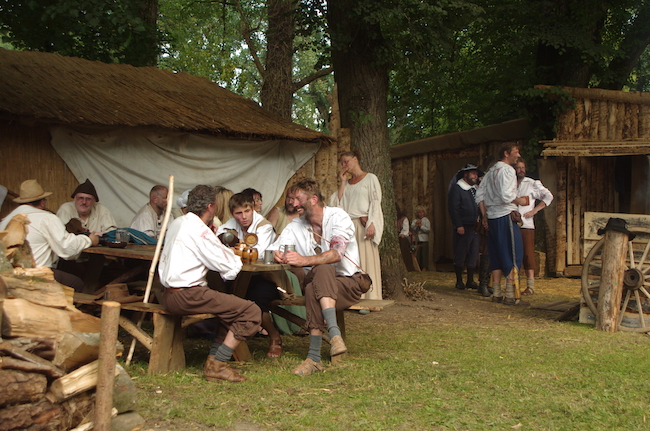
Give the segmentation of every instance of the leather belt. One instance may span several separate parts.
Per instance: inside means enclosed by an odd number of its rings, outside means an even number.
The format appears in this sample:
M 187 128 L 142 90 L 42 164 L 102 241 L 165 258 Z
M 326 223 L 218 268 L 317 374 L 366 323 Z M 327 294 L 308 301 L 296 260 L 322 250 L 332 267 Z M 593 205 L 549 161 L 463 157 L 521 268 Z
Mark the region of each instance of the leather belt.
M 189 289 L 185 287 L 178 288 L 172 287 L 167 287 L 169 288 L 165 288 L 165 292 L 169 292 L 169 293 L 178 291 L 186 289 Z

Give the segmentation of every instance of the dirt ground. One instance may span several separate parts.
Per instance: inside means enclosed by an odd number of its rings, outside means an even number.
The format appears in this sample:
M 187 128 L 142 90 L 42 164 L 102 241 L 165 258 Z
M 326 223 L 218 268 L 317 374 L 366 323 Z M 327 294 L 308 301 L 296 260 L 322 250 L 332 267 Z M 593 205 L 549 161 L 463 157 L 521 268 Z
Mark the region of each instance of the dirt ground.
M 406 318 L 422 324 L 433 322 L 438 325 L 497 327 L 525 324 L 530 328 L 536 325 L 541 329 L 560 315 L 561 313 L 534 308 L 539 305 L 562 300 L 569 301 L 579 301 L 580 293 L 580 279 L 572 278 L 539 278 L 535 280 L 535 295 L 523 297 L 525 301 L 530 302 L 530 306 L 514 306 L 492 303 L 490 299 L 478 295 L 475 290 L 458 290 L 454 288 L 455 274 L 447 272 L 420 272 L 410 274 L 411 290 L 417 293 L 417 300 L 401 301 L 377 313 L 381 318 L 382 326 L 390 326 L 391 322 L 403 322 Z M 174 431 L 178 430 L 215 431 L 228 431 L 224 429 L 204 427 L 199 425 L 176 421 L 168 421 L 161 423 L 147 419 L 143 431 Z M 235 425 L 234 431 L 264 431 L 252 425 L 242 423 Z M 351 326 L 355 319 L 364 319 L 363 315 L 351 312 L 346 317 L 346 323 Z M 425 283 L 416 287 L 412 283 Z M 405 308 L 409 309 L 408 313 L 404 312 Z

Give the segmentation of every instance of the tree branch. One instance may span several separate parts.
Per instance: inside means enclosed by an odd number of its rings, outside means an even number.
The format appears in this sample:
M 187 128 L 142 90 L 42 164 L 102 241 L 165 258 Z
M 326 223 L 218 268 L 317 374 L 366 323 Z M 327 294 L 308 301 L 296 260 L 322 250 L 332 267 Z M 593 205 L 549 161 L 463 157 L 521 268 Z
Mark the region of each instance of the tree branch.
M 243 27 L 242 33 L 246 41 L 246 43 L 253 59 L 255 65 L 258 71 L 264 80 L 264 78 L 266 71 L 258 55 L 257 48 L 251 36 L 252 32 L 250 24 L 242 8 L 240 0 L 236 0 L 235 3 L 238 11 L 244 24 L 244 29 Z
M 316 80 L 333 72 L 333 67 L 327 67 L 329 68 L 322 69 L 306 77 L 299 81 L 292 84 L 293 92 L 294 92 Z

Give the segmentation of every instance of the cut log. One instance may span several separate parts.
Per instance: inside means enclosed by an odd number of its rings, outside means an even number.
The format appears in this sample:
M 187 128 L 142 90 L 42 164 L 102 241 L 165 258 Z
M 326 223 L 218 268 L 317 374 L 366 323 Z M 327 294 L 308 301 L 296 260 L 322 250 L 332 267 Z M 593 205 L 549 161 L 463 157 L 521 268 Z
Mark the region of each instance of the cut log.
M 56 340 L 52 338 L 37 338 L 20 337 L 16 338 L 8 339 L 5 341 L 19 348 L 36 355 L 44 359 L 50 360 L 50 361 L 54 359 L 56 354 L 57 346 Z
M 42 397 L 45 393 L 47 389 L 47 380 L 44 375 L 35 373 L 30 373 L 14 370 L 0 370 L 0 380 L 2 383 L 0 386 L 0 406 L 22 403 L 27 403 L 35 401 Z
M 99 334 L 86 333 L 64 332 L 59 341 L 59 345 L 53 362 L 57 365 L 67 370 L 73 369 L 98 359 L 99 345 Z
M 51 430 L 68 429 L 59 427 L 63 410 L 61 405 L 57 404 L 45 399 L 29 404 L 20 404 L 0 409 L 0 431 L 23 430 Z
M 7 298 L 23 298 L 33 303 L 50 307 L 61 308 L 66 308 L 68 301 L 61 284 L 55 281 L 49 282 L 41 277 L 14 276 L 0 275 L 4 280 L 7 287 Z
M 32 353 L 26 351 L 6 342 L 0 342 L 0 352 L 11 357 L 31 364 L 31 366 L 23 365 L 25 368 L 20 369 L 25 369 L 29 368 L 35 371 L 43 373 L 53 379 L 61 377 L 65 374 L 64 371 L 55 365 L 50 361 L 44 359 Z M 8 363 L 17 366 L 16 362 L 13 361 Z
M 97 383 L 98 360 L 88 364 L 54 381 L 50 387 L 50 392 L 57 401 L 63 401 L 95 387 Z M 119 372 L 116 367 L 115 369 L 116 376 Z
M 113 395 L 116 373 L 117 369 L 115 355 L 116 355 L 115 346 L 117 339 L 119 326 L 118 321 L 120 313 L 120 303 L 113 301 L 107 301 L 102 304 L 100 342 L 100 346 L 98 364 L 98 374 L 95 403 L 94 418 L 95 425 L 98 430 L 108 430 L 111 426 L 111 413 L 113 401 Z
M 13 274 L 15 275 L 29 277 L 37 277 L 43 279 L 50 282 L 55 282 L 54 277 L 52 269 L 43 265 L 42 267 L 32 268 L 23 268 L 21 267 L 13 268 Z
M 56 369 L 59 367 L 41 365 L 8 356 L 0 356 L 0 369 L 5 370 L 15 370 L 33 373 L 39 373 L 51 378 L 57 378 L 62 376 L 61 372 Z
M 95 316 L 86 313 L 80 312 L 70 312 L 69 310 L 68 314 L 70 319 L 73 332 L 86 333 L 100 333 L 101 325 L 101 319 Z
M 2 335 L 8 337 L 36 337 L 51 336 L 55 337 L 62 332 L 73 330 L 66 310 L 59 309 L 35 304 L 22 298 L 6 299 L 4 302 L 2 328 Z

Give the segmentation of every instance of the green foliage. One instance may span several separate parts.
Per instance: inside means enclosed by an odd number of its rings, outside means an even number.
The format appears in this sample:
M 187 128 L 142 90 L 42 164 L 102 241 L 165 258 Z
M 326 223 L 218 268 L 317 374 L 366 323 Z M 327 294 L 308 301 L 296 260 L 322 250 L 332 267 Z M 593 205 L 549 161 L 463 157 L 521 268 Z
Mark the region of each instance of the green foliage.
M 21 2 L 12 0 L 3 0 L 0 4 L 0 34 L 4 42 L 11 43 L 15 49 L 26 49 L 47 52 L 55 52 L 65 55 L 106 62 L 123 62 L 127 56 L 131 58 L 137 57 L 137 51 L 142 48 L 133 40 L 139 35 L 145 34 L 147 30 L 144 23 L 139 17 L 139 2 L 123 0 L 29 0 Z

